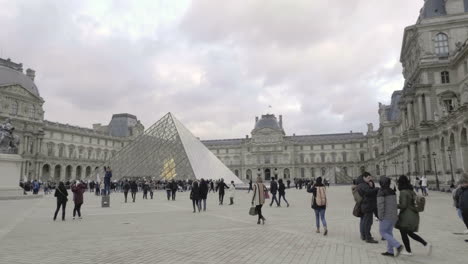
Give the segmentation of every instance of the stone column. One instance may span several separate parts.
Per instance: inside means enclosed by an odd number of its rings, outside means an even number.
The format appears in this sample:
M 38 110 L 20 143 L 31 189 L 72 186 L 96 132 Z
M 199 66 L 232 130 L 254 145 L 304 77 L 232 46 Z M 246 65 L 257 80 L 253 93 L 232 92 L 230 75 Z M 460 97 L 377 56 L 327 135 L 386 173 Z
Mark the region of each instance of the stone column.
M 431 99 L 430 95 L 426 94 L 425 98 L 426 112 L 426 119 L 429 120 L 433 120 L 433 116 L 431 104 Z
M 409 160 L 410 164 L 410 174 L 413 176 L 416 170 L 415 164 L 416 158 L 416 153 L 415 144 L 414 142 L 410 142 L 410 156 Z
M 420 166 L 421 171 L 422 173 L 420 174 L 424 175 L 425 173 L 426 172 L 422 170 L 429 170 L 430 166 L 429 168 L 430 157 L 431 158 L 427 150 L 428 148 L 427 143 L 425 139 L 420 140 L 421 150 L 420 164 L 423 166 Z M 425 158 L 423 160 L 422 158 L 423 154 Z
M 412 128 L 414 123 L 413 122 L 413 115 L 412 104 L 410 103 L 407 104 L 408 118 L 408 128 Z
M 418 109 L 419 122 L 420 124 L 423 120 L 424 122 L 424 112 L 425 110 L 423 106 L 423 100 L 422 96 L 419 96 L 417 97 L 418 101 Z
M 462 166 L 463 158 L 461 148 L 461 144 L 460 133 L 459 129 L 457 129 L 453 131 L 454 135 L 455 143 L 454 149 L 452 155 L 453 156 L 452 159 L 454 174 L 456 178 L 456 169 L 464 167 Z
M 402 163 L 403 161 L 403 171 L 402 173 L 406 175 L 406 173 L 408 169 L 408 160 L 410 159 L 409 154 L 408 148 L 405 145 L 403 158 Z
M 65 165 L 61 165 L 60 176 L 60 181 L 64 181 L 65 179 L 65 171 L 66 173 L 65 169 L 66 167 Z
M 402 130 L 405 131 L 407 130 L 407 122 L 405 114 L 405 111 L 401 111 L 401 116 Z

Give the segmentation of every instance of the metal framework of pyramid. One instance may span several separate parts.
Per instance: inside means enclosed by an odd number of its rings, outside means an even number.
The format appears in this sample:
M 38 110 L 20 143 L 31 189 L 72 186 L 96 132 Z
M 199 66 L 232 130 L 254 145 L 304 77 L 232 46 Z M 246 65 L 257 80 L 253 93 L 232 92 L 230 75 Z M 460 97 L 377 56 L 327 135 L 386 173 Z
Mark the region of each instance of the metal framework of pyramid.
M 114 179 L 140 177 L 154 178 L 161 180 L 171 180 L 202 179 L 200 178 L 216 180 L 222 178 L 227 182 L 233 181 L 238 184 L 243 182 L 228 168 L 179 121 L 170 113 L 168 113 L 117 153 L 109 162 L 109 164 L 112 170 Z

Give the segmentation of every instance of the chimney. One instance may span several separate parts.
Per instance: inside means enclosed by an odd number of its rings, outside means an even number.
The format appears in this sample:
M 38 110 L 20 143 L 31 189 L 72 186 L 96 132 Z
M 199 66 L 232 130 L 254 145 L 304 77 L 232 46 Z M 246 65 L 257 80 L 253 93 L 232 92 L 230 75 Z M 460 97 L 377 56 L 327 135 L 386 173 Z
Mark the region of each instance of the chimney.
M 282 130 L 283 128 L 282 115 L 279 115 L 279 125 Z
M 256 116 L 255 119 L 255 123 L 259 122 L 258 121 L 258 116 Z
M 249 137 L 249 135 L 246 135 L 245 138 L 248 139 Z
M 35 78 L 35 71 L 31 69 L 28 68 L 26 71 L 26 74 L 33 82 Z

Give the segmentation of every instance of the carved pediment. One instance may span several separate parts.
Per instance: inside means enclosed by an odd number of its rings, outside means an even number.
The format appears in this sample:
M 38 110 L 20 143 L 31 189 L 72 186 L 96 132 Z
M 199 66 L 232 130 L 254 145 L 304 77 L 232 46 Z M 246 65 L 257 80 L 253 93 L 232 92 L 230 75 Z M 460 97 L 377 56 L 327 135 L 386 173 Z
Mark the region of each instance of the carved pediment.
M 0 87 L 0 90 L 3 92 L 8 93 L 12 95 L 16 95 L 21 97 L 25 99 L 25 100 L 42 101 L 41 98 L 36 96 L 26 89 L 18 85 L 10 85 L 12 86 L 8 86 Z

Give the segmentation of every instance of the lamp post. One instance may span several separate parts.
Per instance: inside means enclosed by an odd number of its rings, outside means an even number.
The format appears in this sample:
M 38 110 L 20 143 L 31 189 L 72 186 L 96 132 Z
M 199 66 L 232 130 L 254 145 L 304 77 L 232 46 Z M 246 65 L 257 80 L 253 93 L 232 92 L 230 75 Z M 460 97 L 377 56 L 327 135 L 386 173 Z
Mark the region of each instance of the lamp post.
M 424 155 L 422 155 L 423 167 L 423 176 L 426 177 L 425 172 L 425 164 L 426 156 Z
M 437 155 L 434 151 L 432 154 L 434 162 L 435 173 L 436 181 L 436 187 L 438 191 L 440 190 L 439 186 L 439 182 L 437 169 L 436 156 Z
M 454 188 L 454 177 L 452 161 L 452 152 L 453 150 L 450 145 L 449 147 L 448 145 L 447 150 L 450 164 L 451 174 L 451 183 L 450 188 Z

